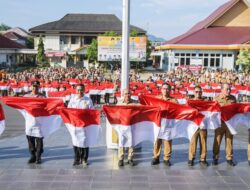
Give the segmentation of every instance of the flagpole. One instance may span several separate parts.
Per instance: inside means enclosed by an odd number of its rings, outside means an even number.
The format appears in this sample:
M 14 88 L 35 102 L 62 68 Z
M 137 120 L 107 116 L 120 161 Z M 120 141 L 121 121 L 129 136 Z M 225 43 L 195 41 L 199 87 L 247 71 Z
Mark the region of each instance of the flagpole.
M 129 41 L 130 23 L 130 0 L 123 0 L 123 8 L 122 33 L 122 57 L 121 82 L 121 90 L 128 89 L 129 87 L 129 73 L 130 69 L 129 54 Z

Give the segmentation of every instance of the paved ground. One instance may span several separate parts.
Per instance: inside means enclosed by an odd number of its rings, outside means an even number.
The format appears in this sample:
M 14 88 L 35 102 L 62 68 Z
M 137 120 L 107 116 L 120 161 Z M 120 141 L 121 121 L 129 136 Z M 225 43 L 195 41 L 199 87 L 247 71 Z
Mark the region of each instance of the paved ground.
M 234 151 L 235 159 L 238 163 L 236 167 L 232 168 L 227 166 L 224 156 L 225 154 L 223 143 L 222 147 L 220 164 L 216 167 L 210 165 L 207 169 L 199 167 L 198 160 L 193 168 L 187 167 L 188 147 L 188 141 L 184 139 L 174 140 L 172 161 L 173 166 L 169 168 L 164 166 L 162 163 L 158 166 L 152 167 L 150 163 L 152 155 L 152 143 L 143 143 L 142 149 L 137 151 L 135 159 L 137 165 L 132 168 L 127 165 L 122 169 L 117 168 L 117 151 L 113 150 L 107 150 L 105 144 L 105 128 L 103 137 L 100 141 L 98 148 L 90 148 L 89 167 L 72 167 L 73 157 L 73 153 L 70 136 L 66 129 L 63 127 L 52 136 L 45 140 L 45 152 L 43 155 L 43 164 L 39 166 L 35 165 L 28 165 L 27 162 L 29 155 L 27 148 L 27 144 L 24 133 L 24 121 L 20 114 L 12 109 L 4 107 L 7 117 L 7 128 L 0 140 L 0 190 L 13 190 L 32 189 L 39 190 L 46 189 L 71 190 L 75 189 L 79 190 L 84 189 L 144 189 L 142 190 L 154 189 L 158 190 L 177 189 L 250 189 L 250 167 L 248 166 L 246 153 L 247 143 L 247 131 L 245 128 L 239 129 L 239 133 L 234 140 Z M 211 162 L 211 153 L 213 137 L 213 131 L 209 131 L 208 142 L 208 162 Z

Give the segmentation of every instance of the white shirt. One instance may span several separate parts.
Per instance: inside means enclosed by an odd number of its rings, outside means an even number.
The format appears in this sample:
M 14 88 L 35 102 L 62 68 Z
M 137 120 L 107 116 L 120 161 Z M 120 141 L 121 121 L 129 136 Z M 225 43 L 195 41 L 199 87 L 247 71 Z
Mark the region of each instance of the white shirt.
M 89 97 L 85 96 L 84 96 L 80 98 L 79 97 L 78 95 L 75 95 L 71 97 L 68 105 L 68 108 L 72 108 L 85 109 L 93 109 L 94 107 L 92 101 Z

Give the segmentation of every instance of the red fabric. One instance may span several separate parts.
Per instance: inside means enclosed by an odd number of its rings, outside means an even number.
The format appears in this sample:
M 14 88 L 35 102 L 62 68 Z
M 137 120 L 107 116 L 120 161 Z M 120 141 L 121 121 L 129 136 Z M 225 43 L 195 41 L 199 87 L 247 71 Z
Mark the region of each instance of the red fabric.
M 0 105 L 0 121 L 1 121 L 5 120 L 5 116 L 1 103 Z
M 139 99 L 141 104 L 144 105 L 157 106 L 161 108 L 161 117 L 164 118 L 170 119 L 185 120 L 189 120 L 195 122 L 198 126 L 203 121 L 204 117 L 202 114 L 201 114 L 195 109 L 191 107 L 187 106 L 185 106 L 170 102 L 156 98 L 148 96 L 140 96 Z
M 18 109 L 23 109 L 25 110 L 33 116 L 36 117 L 45 116 L 56 115 L 58 114 L 57 109 L 59 107 L 64 107 L 64 105 L 63 101 L 59 99 L 49 98 L 39 98 L 21 97 L 3 97 L 2 100 L 5 104 L 13 108 Z
M 126 106 L 103 106 L 103 109 L 111 125 L 112 124 L 118 124 L 128 126 L 141 122 L 146 121 L 153 122 L 157 125 L 160 126 L 160 109 L 156 107 L 150 106 L 133 105 L 130 105 Z
M 188 104 L 189 106 L 194 108 L 198 110 L 198 111 L 202 111 L 217 112 L 221 112 L 220 108 L 220 104 L 219 106 L 218 102 L 212 101 L 194 100 L 188 100 Z
M 223 106 L 221 107 L 222 115 L 222 119 L 223 121 L 227 121 L 229 120 L 237 114 L 243 114 L 249 112 L 250 112 L 250 103 L 245 104 L 235 103 L 237 104 L 226 105 L 228 106 Z
M 61 116 L 65 124 L 71 124 L 72 126 L 84 128 L 84 127 L 88 127 L 90 125 L 100 125 L 100 111 L 96 110 L 77 109 L 67 108 L 61 108 L 60 110 L 59 108 L 59 113 Z

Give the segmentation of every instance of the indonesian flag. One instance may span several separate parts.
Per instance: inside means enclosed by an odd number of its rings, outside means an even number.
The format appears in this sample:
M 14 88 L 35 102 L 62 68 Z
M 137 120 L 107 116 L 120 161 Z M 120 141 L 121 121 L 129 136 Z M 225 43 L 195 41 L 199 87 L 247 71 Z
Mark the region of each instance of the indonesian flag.
M 153 142 L 157 139 L 160 128 L 160 109 L 156 107 L 149 106 L 133 105 L 126 106 L 103 106 L 103 109 L 107 117 L 108 126 L 112 126 L 116 131 L 118 135 L 119 141 L 119 147 L 128 147 L 135 146 L 140 143 L 144 141 L 149 141 Z
M 249 130 L 250 128 L 250 103 L 245 103 L 247 104 L 241 103 L 243 104 L 237 103 L 235 104 L 233 104 L 221 107 L 222 115 L 222 119 L 226 124 L 230 131 L 233 135 L 237 134 L 236 129 L 237 127 L 241 125 L 246 126 Z
M 62 120 L 60 116 L 57 111 L 58 106 L 59 107 L 64 107 L 64 105 L 63 101 L 58 99 L 42 98 L 19 97 L 9 97 L 5 98 L 6 97 L 2 98 L 2 100 L 5 104 L 15 109 L 16 109 L 24 116 L 25 120 L 25 129 L 26 135 L 36 137 L 47 137 L 54 132 L 59 129 L 62 123 Z
M 71 136 L 73 145 L 79 147 L 85 148 L 86 147 L 91 147 L 95 146 L 98 142 L 98 138 L 101 131 L 100 122 L 100 111 L 96 110 L 79 109 L 67 108 L 63 108 L 59 110 L 59 112 Z
M 5 117 L 3 109 L 1 103 L 0 106 L 0 135 L 4 132 L 5 128 Z
M 168 140 L 184 137 L 189 139 L 190 140 L 195 132 L 197 131 L 204 118 L 205 117 L 201 114 L 195 109 L 191 107 L 177 104 L 156 98 L 151 97 L 147 96 L 140 96 L 139 99 L 140 99 L 140 103 L 144 105 L 150 105 L 159 106 L 161 109 L 161 125 L 160 132 L 158 138 Z
M 221 127 L 221 115 L 220 104 L 219 106 L 218 102 L 212 101 L 194 100 L 188 100 L 188 105 L 196 109 L 202 114 L 205 116 L 205 117 L 201 125 L 200 126 L 201 129 L 210 129 L 214 130 L 220 127 Z

